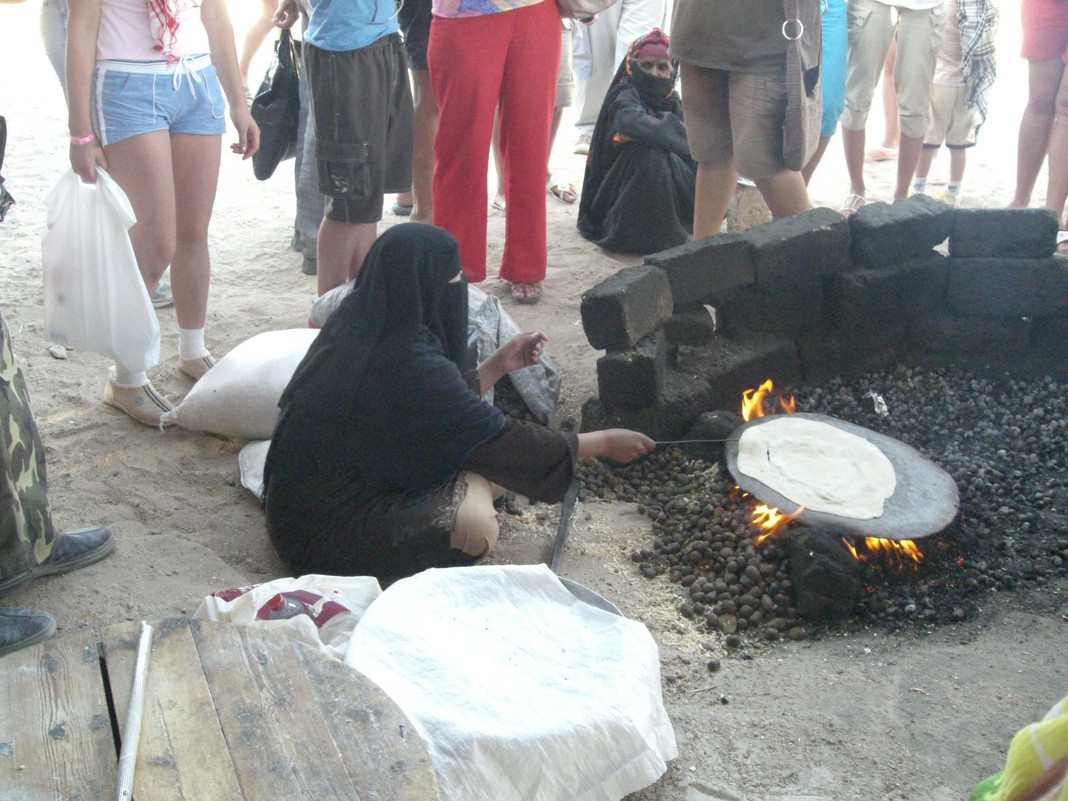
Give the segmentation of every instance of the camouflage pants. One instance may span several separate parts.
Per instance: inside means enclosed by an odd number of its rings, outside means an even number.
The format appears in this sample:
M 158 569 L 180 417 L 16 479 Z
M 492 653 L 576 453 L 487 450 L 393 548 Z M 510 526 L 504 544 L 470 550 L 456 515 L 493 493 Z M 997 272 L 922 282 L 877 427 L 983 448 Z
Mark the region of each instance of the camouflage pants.
M 47 494 L 44 450 L 29 402 L 25 379 L 15 360 L 6 323 L 0 313 L 0 581 L 15 577 L 45 560 L 51 552 L 54 535 Z

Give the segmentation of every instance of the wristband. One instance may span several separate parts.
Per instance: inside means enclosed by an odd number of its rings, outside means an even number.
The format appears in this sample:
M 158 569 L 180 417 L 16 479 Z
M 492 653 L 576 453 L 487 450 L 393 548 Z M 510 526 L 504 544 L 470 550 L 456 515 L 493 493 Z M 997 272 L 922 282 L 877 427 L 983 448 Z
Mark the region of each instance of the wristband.
M 95 135 L 91 132 L 84 137 L 79 137 L 72 135 L 70 137 L 70 142 L 75 145 L 83 145 L 91 143 L 95 140 Z

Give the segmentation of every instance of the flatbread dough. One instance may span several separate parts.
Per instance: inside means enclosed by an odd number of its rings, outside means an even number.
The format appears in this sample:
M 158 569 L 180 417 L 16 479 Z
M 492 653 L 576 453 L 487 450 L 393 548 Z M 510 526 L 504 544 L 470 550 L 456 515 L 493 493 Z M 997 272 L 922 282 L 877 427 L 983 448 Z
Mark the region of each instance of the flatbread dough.
M 740 472 L 755 479 L 789 500 L 810 510 L 861 520 L 873 519 L 882 516 L 884 501 L 893 495 L 896 485 L 896 475 L 893 465 L 881 449 L 863 438 L 824 423 L 786 415 L 748 428 L 742 433 L 738 443 L 737 466 Z

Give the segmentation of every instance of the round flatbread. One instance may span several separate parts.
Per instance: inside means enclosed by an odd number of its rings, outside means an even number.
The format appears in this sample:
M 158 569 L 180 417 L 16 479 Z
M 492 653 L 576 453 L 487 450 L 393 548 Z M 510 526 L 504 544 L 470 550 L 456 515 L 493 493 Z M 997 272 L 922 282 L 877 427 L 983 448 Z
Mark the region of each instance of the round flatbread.
M 881 517 L 885 500 L 893 495 L 897 481 L 894 467 L 880 448 L 861 437 L 821 422 L 787 416 L 745 429 L 738 442 L 737 467 L 740 472 L 760 482 L 789 500 L 809 510 L 862 520 Z

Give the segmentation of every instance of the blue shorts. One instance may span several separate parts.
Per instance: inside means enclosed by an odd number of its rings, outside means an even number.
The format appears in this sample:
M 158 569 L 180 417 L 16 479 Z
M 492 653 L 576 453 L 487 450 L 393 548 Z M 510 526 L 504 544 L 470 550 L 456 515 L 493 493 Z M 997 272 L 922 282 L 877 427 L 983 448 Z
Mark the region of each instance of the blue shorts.
M 225 113 L 226 106 L 215 69 L 207 55 L 186 58 L 172 66 L 165 62 L 99 61 L 96 67 L 93 95 L 93 110 L 96 132 L 103 147 L 133 136 L 160 131 L 185 134 L 220 135 L 226 131 Z

